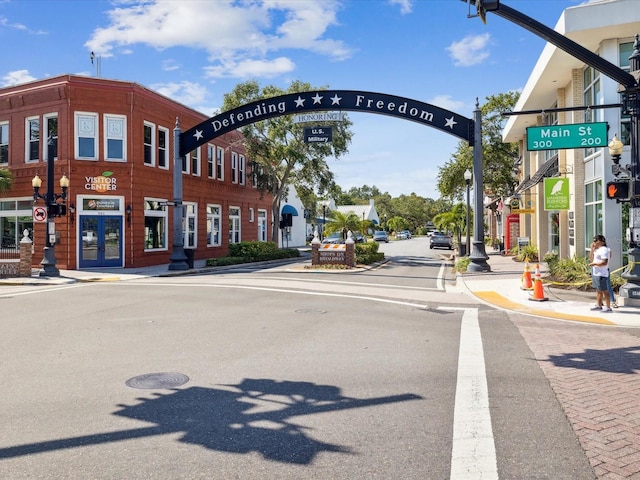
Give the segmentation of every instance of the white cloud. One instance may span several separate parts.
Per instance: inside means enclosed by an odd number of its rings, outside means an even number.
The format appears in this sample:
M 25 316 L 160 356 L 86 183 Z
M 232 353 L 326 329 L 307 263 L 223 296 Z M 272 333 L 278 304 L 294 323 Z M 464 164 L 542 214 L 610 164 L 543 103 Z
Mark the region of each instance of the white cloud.
M 454 66 L 470 66 L 478 64 L 482 62 L 489 57 L 489 53 L 487 49 L 489 42 L 491 36 L 487 33 L 477 35 L 470 35 L 457 42 L 453 42 L 447 49 L 451 57 L 454 61 Z
M 464 102 L 455 100 L 449 95 L 438 95 L 429 100 L 428 103 L 432 104 L 444 109 L 455 112 L 461 110 L 464 106 Z
M 246 60 L 238 62 L 226 62 L 222 64 L 205 68 L 207 77 L 216 78 L 228 77 L 245 79 L 250 78 L 261 77 L 268 78 L 293 71 L 296 65 L 288 58 L 281 57 L 273 60 Z
M 151 89 L 178 102 L 195 109 L 195 106 L 202 103 L 206 99 L 207 93 L 207 89 L 203 86 L 197 83 L 187 81 L 183 81 L 178 83 L 173 82 L 169 83 L 164 83 L 154 84 L 150 86 Z
M 324 37 L 328 28 L 336 24 L 336 13 L 340 7 L 337 0 L 256 0 L 244 2 L 226 1 L 206 1 L 184 0 L 179 2 L 156 0 L 140 0 L 129 5 L 123 5 L 108 12 L 111 25 L 95 29 L 92 36 L 85 44 L 89 49 L 105 56 L 113 55 L 119 48 L 144 45 L 161 50 L 177 47 L 205 50 L 209 62 L 213 64 L 208 73 L 212 76 L 227 76 L 235 74 L 246 76 L 252 74 L 267 77 L 290 71 L 294 68 L 293 62 L 283 57 L 271 59 L 270 55 L 274 52 L 290 49 L 306 50 L 338 60 L 347 59 L 352 51 L 341 41 Z
M 412 0 L 389 0 L 392 5 L 399 5 L 400 7 L 401 14 L 407 14 L 412 12 L 413 3 Z
M 28 70 L 18 70 L 7 73 L 0 82 L 0 86 L 5 87 L 30 82 L 37 79 L 29 74 Z

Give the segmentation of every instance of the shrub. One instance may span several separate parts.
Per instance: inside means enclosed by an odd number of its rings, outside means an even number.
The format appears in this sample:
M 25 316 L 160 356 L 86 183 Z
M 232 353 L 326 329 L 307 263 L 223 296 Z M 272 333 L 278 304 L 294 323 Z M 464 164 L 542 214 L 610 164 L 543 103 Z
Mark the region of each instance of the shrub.
M 528 245 L 519 248 L 515 247 L 510 250 L 509 253 L 515 256 L 516 260 L 520 262 L 525 261 L 528 257 L 529 261 L 535 262 L 539 260 L 539 256 L 537 247 L 532 245 Z
M 454 266 L 454 271 L 456 272 L 463 273 L 467 271 L 469 263 L 472 261 L 469 257 L 465 256 L 466 257 L 459 257 Z
M 591 288 L 591 274 L 587 257 L 559 258 L 557 255 L 553 256 L 548 255 L 544 257 L 552 261 L 547 261 L 550 275 L 555 282 L 567 284 L 587 290 Z
M 253 241 L 249 242 L 242 242 L 229 245 L 229 256 L 207 260 L 207 266 L 220 266 L 254 262 L 298 257 L 301 253 L 296 249 L 279 249 L 275 242 L 264 242 Z
M 356 264 L 368 265 L 384 259 L 384 253 L 378 252 L 379 246 L 379 242 L 372 242 L 370 243 L 363 243 L 355 244 L 355 256 Z

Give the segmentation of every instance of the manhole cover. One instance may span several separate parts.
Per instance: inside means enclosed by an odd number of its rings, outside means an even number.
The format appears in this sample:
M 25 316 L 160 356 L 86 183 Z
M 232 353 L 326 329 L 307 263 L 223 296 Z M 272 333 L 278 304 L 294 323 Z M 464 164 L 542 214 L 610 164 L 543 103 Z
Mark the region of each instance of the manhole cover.
M 125 383 L 128 387 L 140 389 L 167 389 L 180 386 L 189 381 L 189 377 L 180 373 L 152 373 L 150 374 L 146 374 L 134 377 L 126 381 Z
M 299 309 L 294 311 L 296 312 L 294 313 L 311 314 L 324 314 L 328 313 L 324 310 L 320 309 Z

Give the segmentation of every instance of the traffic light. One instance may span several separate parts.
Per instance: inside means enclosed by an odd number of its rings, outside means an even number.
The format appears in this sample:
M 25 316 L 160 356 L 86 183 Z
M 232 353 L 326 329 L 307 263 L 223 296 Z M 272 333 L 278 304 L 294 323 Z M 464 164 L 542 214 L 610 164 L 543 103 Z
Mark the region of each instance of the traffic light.
M 607 183 L 607 198 L 611 199 L 615 199 L 619 201 L 628 201 L 630 197 L 630 180 L 615 180 Z

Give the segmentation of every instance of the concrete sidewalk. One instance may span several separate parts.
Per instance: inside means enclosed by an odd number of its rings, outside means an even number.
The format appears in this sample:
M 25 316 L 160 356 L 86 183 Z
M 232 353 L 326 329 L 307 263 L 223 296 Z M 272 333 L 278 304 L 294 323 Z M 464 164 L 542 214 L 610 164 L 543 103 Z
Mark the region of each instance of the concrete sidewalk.
M 458 274 L 456 282 L 459 287 L 486 303 L 505 310 L 549 318 L 606 325 L 613 325 L 631 327 L 640 327 L 640 307 L 621 306 L 611 312 L 591 311 L 590 308 L 595 305 L 595 293 L 555 287 L 543 280 L 548 267 L 543 263 L 539 263 L 543 281 L 544 301 L 535 301 L 532 290 L 523 290 L 521 281 L 525 266 L 523 262 L 515 262 L 511 256 L 489 255 L 488 263 L 492 272 Z M 530 263 L 530 269 L 533 277 L 536 264 Z

